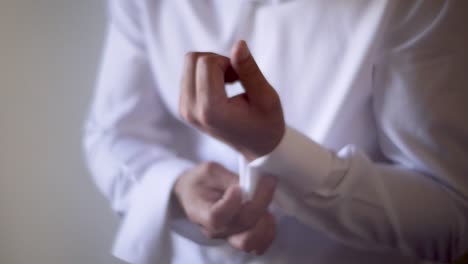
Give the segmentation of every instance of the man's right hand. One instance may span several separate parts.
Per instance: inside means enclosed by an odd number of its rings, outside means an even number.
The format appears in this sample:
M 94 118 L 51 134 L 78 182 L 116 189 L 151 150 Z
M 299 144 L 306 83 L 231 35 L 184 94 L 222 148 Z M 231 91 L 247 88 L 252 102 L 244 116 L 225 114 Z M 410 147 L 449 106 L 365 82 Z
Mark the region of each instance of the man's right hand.
M 200 165 L 182 174 L 177 181 L 174 188 L 174 194 L 189 220 L 200 226 L 203 233 L 210 238 L 224 238 L 234 247 L 250 253 L 263 254 L 275 239 L 275 223 L 274 218 L 268 210 L 276 187 L 276 180 L 272 177 L 266 176 L 262 177 L 252 200 L 245 203 L 242 202 L 242 196 L 238 181 L 238 176 L 229 171 L 219 164 L 210 162 Z

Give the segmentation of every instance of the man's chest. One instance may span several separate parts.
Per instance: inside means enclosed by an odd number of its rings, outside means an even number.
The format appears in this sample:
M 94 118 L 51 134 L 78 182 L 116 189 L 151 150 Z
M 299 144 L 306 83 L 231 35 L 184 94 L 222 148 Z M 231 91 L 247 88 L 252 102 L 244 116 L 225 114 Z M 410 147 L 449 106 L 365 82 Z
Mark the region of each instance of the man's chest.
M 366 1 L 347 1 L 343 0 L 321 1 L 285 1 L 280 4 L 264 5 L 255 1 L 241 1 L 230 3 L 214 0 L 197 3 L 186 1 L 160 1 L 156 3 L 150 2 L 147 7 L 144 22 L 146 42 L 156 85 L 159 94 L 172 114 L 177 115 L 180 90 L 180 84 L 185 54 L 192 51 L 205 52 L 212 52 L 228 56 L 232 45 L 239 39 L 246 40 L 256 60 L 265 76 L 280 95 L 288 123 L 302 130 L 318 140 L 325 140 L 325 136 L 334 124 L 338 112 L 345 111 L 349 108 L 359 109 L 348 95 L 352 93 L 361 97 L 369 97 L 371 90 L 371 67 L 366 57 L 371 49 L 365 41 L 372 39 L 372 26 L 380 18 L 370 16 L 379 8 Z M 239 85 L 233 89 L 242 90 Z M 366 100 L 357 100 L 361 103 Z

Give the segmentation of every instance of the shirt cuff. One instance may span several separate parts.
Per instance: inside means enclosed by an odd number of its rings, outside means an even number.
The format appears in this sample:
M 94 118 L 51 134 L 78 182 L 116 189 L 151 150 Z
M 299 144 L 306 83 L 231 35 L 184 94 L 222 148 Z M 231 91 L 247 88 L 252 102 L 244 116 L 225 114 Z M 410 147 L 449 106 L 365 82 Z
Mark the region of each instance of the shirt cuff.
M 167 258 L 166 254 L 170 254 L 170 248 L 166 248 L 170 245 L 169 211 L 169 204 L 171 200 L 173 186 L 180 175 L 194 166 L 192 162 L 179 159 L 170 159 L 159 162 L 148 169 L 143 176 L 141 181 L 135 185 L 130 195 L 130 206 L 126 213 L 119 230 L 113 249 L 113 254 L 117 257 L 125 261 L 132 263 L 145 263 L 149 259 L 163 259 Z
M 334 157 L 333 153 L 312 140 L 305 135 L 290 127 L 287 127 L 284 137 L 276 148 L 272 152 L 249 163 L 246 170 L 248 170 L 250 175 L 265 174 L 270 174 L 278 177 L 280 184 L 286 184 L 294 192 L 300 195 L 308 193 L 311 191 L 319 193 L 328 190 L 336 183 L 336 179 L 329 177 Z

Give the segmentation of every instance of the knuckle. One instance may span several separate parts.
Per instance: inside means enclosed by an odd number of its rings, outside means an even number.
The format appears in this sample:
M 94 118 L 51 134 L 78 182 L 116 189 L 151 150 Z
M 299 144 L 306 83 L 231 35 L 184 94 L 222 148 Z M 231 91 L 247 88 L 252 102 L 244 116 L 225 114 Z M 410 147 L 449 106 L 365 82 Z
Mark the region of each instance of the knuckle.
M 212 53 L 211 54 L 207 54 L 203 56 L 199 56 L 197 62 L 197 67 L 206 68 L 213 68 L 214 66 L 219 67 L 226 67 L 230 62 L 229 58 Z
M 209 174 L 213 174 L 217 172 L 219 170 L 220 166 L 218 163 L 210 161 L 211 162 L 207 162 L 202 165 L 202 169 L 203 169 L 205 173 Z
M 202 56 L 198 59 L 197 63 L 197 66 L 202 67 L 207 67 L 211 64 L 212 60 L 210 56 Z
M 199 58 L 199 63 L 203 66 L 209 66 L 216 63 L 217 61 L 217 56 L 211 55 L 206 55 Z
M 186 63 L 194 63 L 196 62 L 198 57 L 198 53 L 196 52 L 187 52 L 185 55 L 185 59 Z
M 192 113 L 187 107 L 183 106 L 182 105 L 179 109 L 179 113 L 183 120 L 184 120 L 191 124 L 195 124 L 196 122 L 196 120 Z

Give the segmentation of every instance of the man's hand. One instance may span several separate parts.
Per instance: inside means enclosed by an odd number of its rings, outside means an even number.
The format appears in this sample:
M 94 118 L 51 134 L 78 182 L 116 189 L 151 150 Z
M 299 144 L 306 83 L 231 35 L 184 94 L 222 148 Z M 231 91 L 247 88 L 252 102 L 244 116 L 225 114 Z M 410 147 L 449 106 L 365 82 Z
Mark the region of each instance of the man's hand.
M 278 145 L 284 135 L 285 124 L 279 96 L 266 80 L 257 65 L 244 41 L 240 41 L 233 47 L 232 54 L 230 59 L 223 56 L 211 53 L 187 53 L 183 77 L 180 104 L 180 113 L 184 119 L 201 130 L 230 145 L 244 155 L 247 159 L 251 160 L 269 153 Z M 226 82 L 240 81 L 246 93 L 228 99 L 225 87 Z
M 257 255 L 263 255 L 267 250 L 273 242 L 276 236 L 276 225 L 274 217 L 270 212 L 266 212 L 254 227 L 244 232 L 230 236 L 228 239 L 230 245 L 238 249 L 249 253 L 253 253 Z
M 274 218 L 268 211 L 268 207 L 271 202 L 276 186 L 276 180 L 272 177 L 262 177 L 252 200 L 242 204 L 241 191 L 238 185 L 238 176 L 232 173 L 217 163 L 204 163 L 181 175 L 175 184 L 174 193 L 178 201 L 189 220 L 200 226 L 203 233 L 210 238 L 225 238 L 234 247 L 247 252 L 253 252 L 257 254 L 263 254 L 273 241 L 276 233 Z

